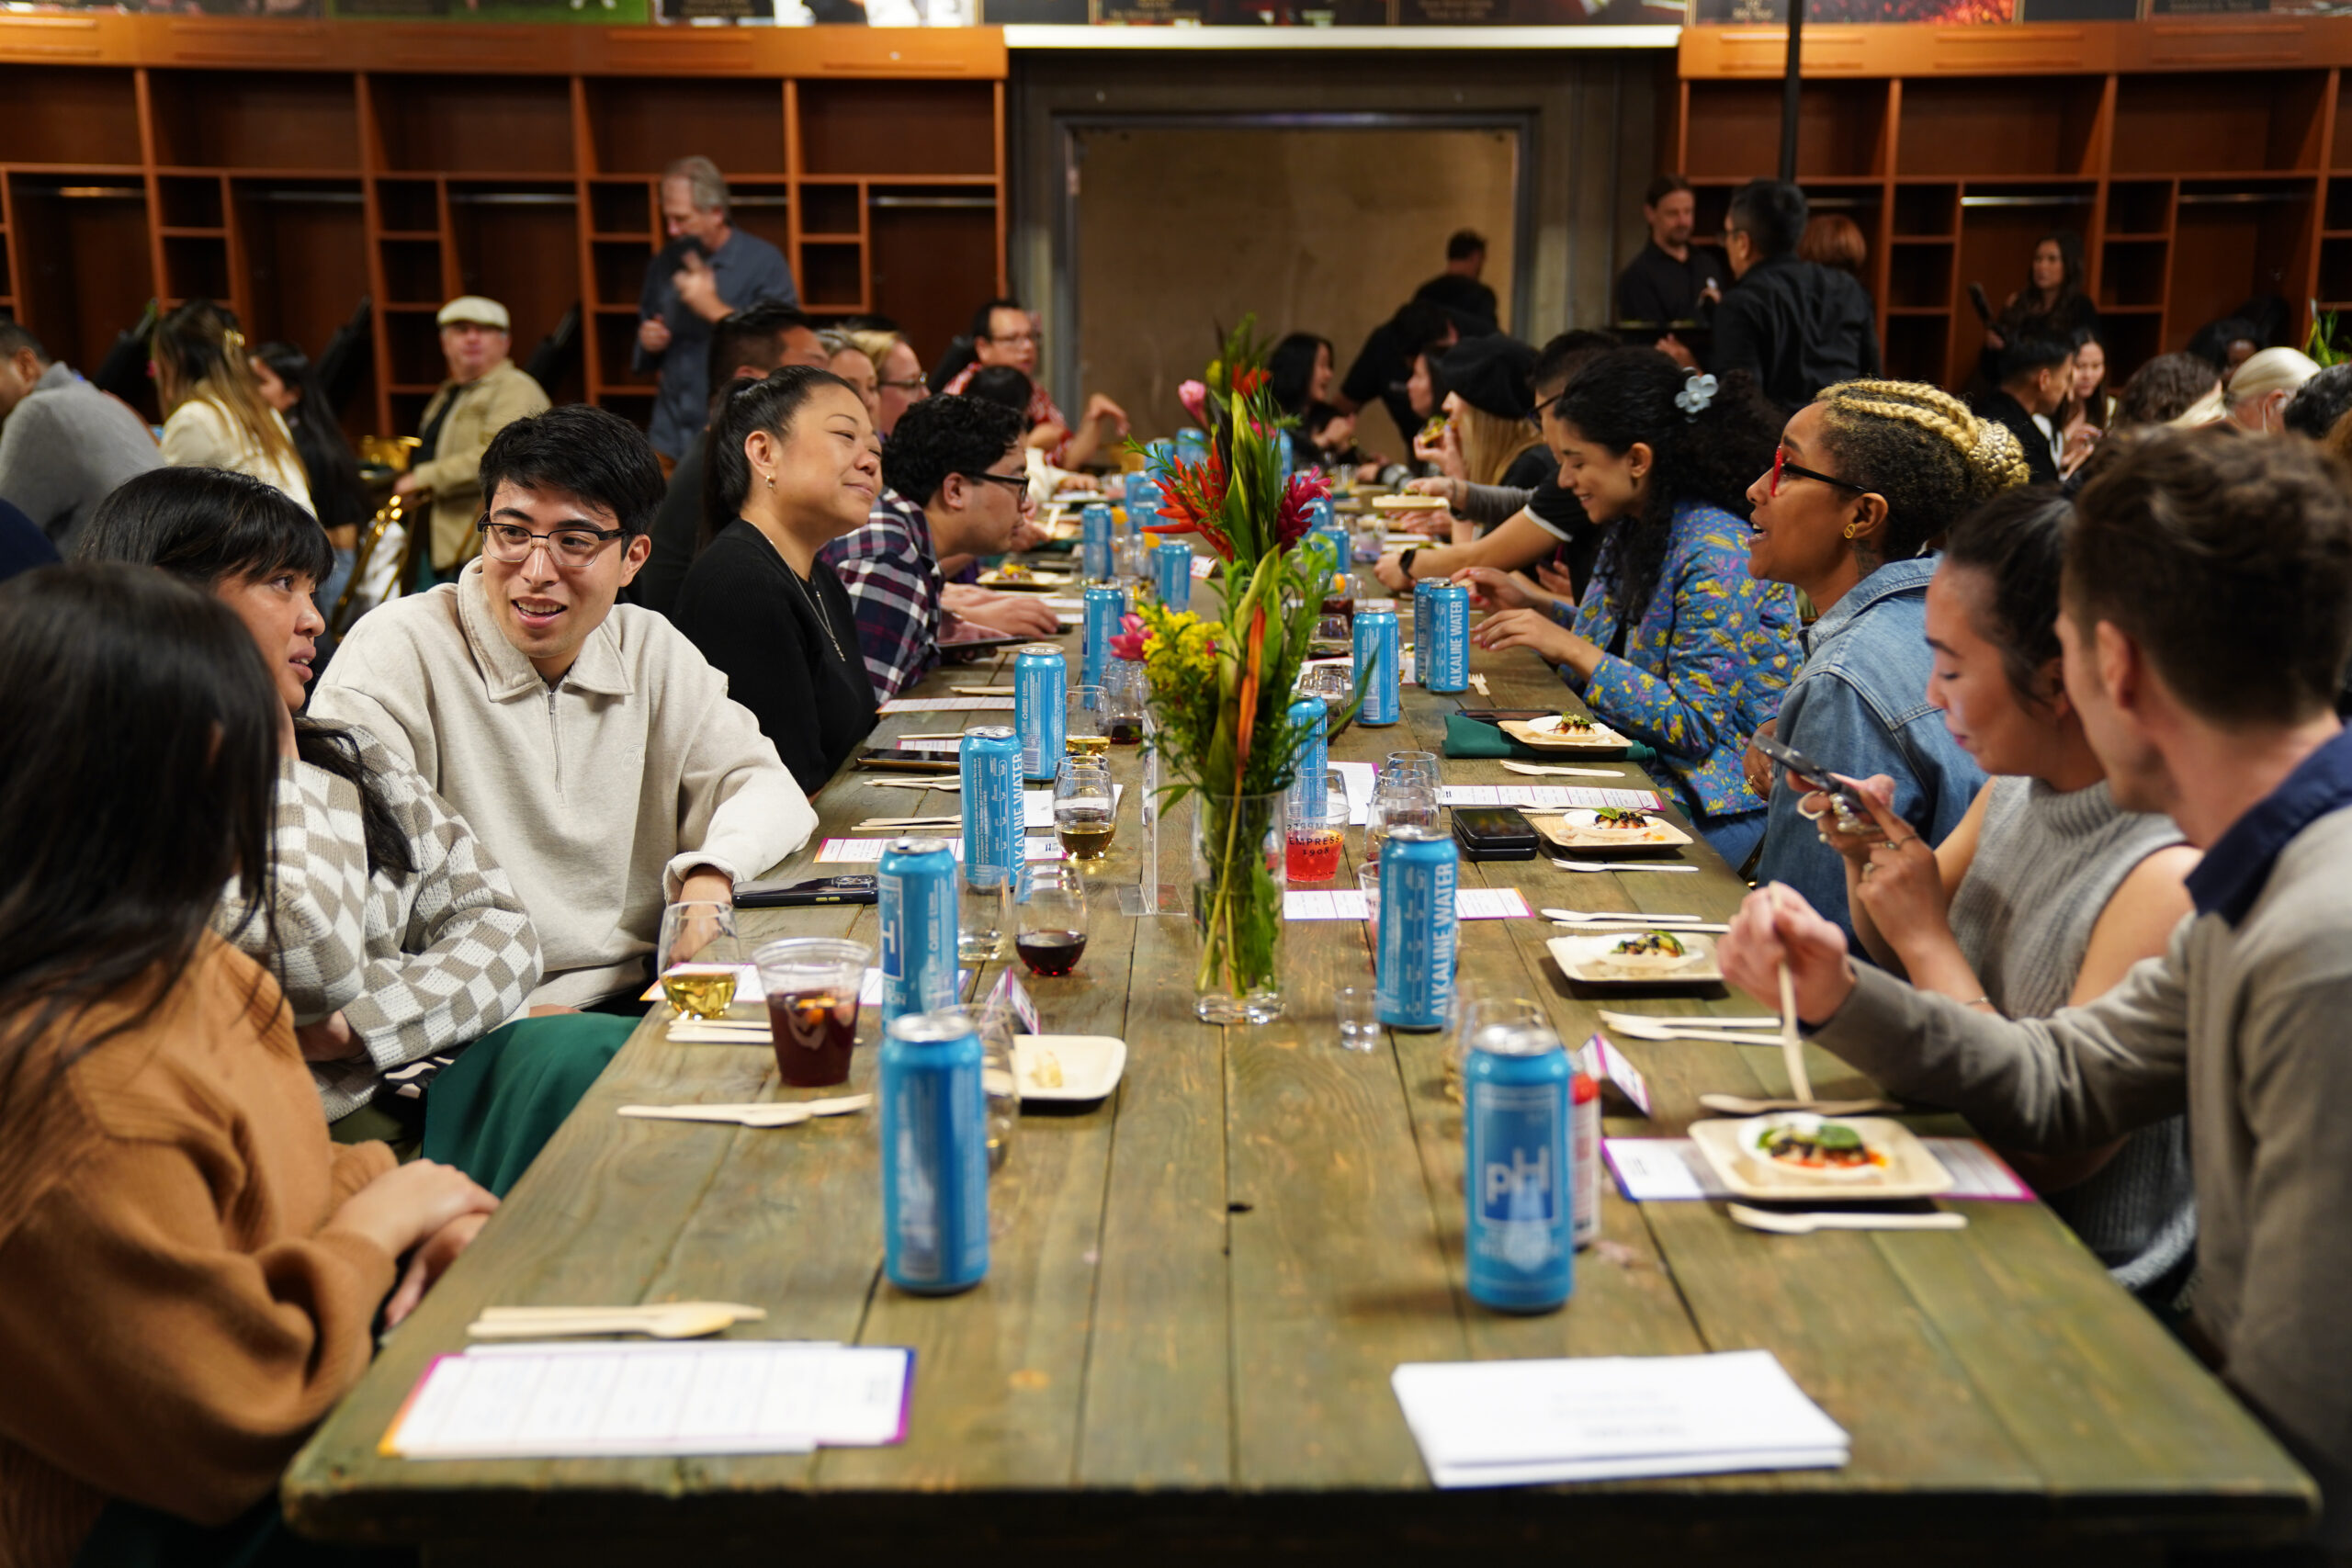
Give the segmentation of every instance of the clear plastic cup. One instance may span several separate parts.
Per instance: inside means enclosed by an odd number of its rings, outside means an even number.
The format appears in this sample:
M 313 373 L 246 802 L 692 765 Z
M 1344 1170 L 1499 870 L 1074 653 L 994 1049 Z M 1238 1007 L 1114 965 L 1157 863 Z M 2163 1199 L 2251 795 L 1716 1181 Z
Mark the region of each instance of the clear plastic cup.
M 774 942 L 757 950 L 753 958 L 766 998 L 773 1042 L 783 1083 L 795 1087 L 832 1087 L 848 1081 L 862 985 L 874 951 L 865 943 L 836 939 L 797 938 Z

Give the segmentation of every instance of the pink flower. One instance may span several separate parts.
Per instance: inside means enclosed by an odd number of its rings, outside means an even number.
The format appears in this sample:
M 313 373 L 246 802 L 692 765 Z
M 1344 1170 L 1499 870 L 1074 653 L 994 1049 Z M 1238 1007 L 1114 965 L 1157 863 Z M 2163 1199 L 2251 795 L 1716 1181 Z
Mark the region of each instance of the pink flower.
M 1136 615 L 1128 614 L 1122 616 L 1121 631 L 1110 639 L 1110 648 L 1114 657 L 1125 660 L 1141 661 L 1145 657 L 1145 646 L 1152 635 L 1145 622 Z
M 1278 547 L 1288 548 L 1308 532 L 1312 520 L 1311 502 L 1329 495 L 1329 486 L 1320 475 L 1309 472 L 1294 475 L 1285 488 L 1277 517 Z
M 1191 379 L 1181 383 L 1178 391 L 1180 401 L 1195 423 L 1205 425 L 1208 422 L 1206 408 L 1207 388 L 1202 380 Z

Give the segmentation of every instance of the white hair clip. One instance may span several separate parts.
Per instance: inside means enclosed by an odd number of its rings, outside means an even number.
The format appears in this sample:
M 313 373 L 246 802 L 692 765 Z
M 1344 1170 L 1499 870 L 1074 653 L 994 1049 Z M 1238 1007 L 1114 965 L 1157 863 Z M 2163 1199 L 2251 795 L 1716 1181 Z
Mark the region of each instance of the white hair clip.
M 1687 419 L 1693 419 L 1712 403 L 1718 389 L 1717 379 L 1713 375 L 1702 374 L 1688 378 L 1682 389 L 1676 394 L 1674 400 L 1677 406 L 1684 412 Z

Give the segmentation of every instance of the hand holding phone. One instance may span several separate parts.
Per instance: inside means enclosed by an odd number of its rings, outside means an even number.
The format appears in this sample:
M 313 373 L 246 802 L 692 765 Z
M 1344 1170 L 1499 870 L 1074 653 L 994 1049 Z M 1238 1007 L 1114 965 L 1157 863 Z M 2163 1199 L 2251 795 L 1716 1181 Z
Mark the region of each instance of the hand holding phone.
M 1873 820 L 1866 800 L 1853 785 L 1838 782 L 1826 768 L 1770 734 L 1759 733 L 1753 739 L 1758 750 L 1808 790 L 1830 797 L 1838 829 L 1845 833 L 1860 833 L 1871 829 Z

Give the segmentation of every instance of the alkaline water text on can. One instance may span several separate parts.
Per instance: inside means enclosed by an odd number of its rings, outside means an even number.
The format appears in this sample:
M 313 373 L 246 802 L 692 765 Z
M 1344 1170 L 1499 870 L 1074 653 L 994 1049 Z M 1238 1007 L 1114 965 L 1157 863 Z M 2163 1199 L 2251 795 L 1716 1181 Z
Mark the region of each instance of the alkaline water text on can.
M 1453 997 L 1457 910 L 1458 853 L 1451 835 L 1433 826 L 1402 825 L 1388 831 L 1380 849 L 1380 897 L 1376 975 L 1376 1004 L 1379 1021 L 1391 1027 L 1422 1031 L 1442 1029 L 1450 1023 Z
M 988 1161 L 980 1042 L 970 1017 L 958 1008 L 897 1018 L 888 1025 L 879 1055 L 880 1135 L 887 1275 L 901 1290 L 926 1294 L 948 1294 L 978 1284 L 989 1270 Z
M 1023 778 L 1032 782 L 1050 782 L 1055 776 L 1064 750 L 1067 725 L 1068 683 L 1065 654 L 1059 647 L 1049 642 L 1023 646 L 1015 658 L 1015 725 L 1019 738 Z
M 956 860 L 947 841 L 937 838 L 909 838 L 892 840 L 881 857 L 877 875 L 884 1021 L 950 1007 L 957 1000 L 957 897 Z
M 1399 683 L 1399 626 L 1394 609 L 1358 609 L 1352 624 L 1354 671 L 1365 693 L 1355 722 L 1369 728 L 1397 724 L 1401 716 Z
M 1290 801 L 1309 821 L 1319 825 L 1326 808 L 1328 756 L 1328 706 L 1320 697 L 1309 695 L 1292 703 L 1286 714 L 1293 730 L 1304 737 L 1298 750 L 1295 780 L 1290 790 Z
M 1173 612 L 1188 611 L 1193 581 L 1192 575 L 1193 551 L 1188 545 L 1179 540 L 1161 540 L 1156 546 L 1153 552 L 1156 591 L 1161 605 Z
M 1416 681 L 1426 689 L 1429 678 L 1431 641 L 1430 592 L 1441 584 L 1437 579 L 1421 579 L 1413 581 L 1413 657 Z
M 1541 1026 L 1515 1025 L 1480 1031 L 1470 1043 L 1464 1066 L 1465 1258 L 1468 1291 L 1473 1299 L 1503 1312 L 1543 1312 L 1566 1303 L 1573 1290 L 1572 1200 L 1565 1181 L 1571 1157 L 1569 1066 L 1556 1035 Z
M 1466 585 L 1435 583 L 1427 596 L 1429 629 L 1426 638 L 1417 638 L 1416 665 L 1427 690 L 1450 694 L 1469 688 L 1469 591 Z M 1423 600 L 1416 592 L 1417 615 Z
M 1098 581 L 1110 578 L 1113 570 L 1112 544 L 1114 520 L 1109 504 L 1098 502 L 1084 507 L 1081 512 L 1081 571 L 1086 580 Z
M 959 761 L 964 875 L 972 887 L 1001 887 L 1018 874 L 1023 852 L 1022 775 L 1023 766 L 1022 744 L 1013 727 L 984 726 L 967 730 L 961 742 Z
M 1125 589 L 1113 585 L 1088 586 L 1084 594 L 1084 635 L 1082 666 L 1082 684 L 1101 685 L 1109 664 L 1111 639 L 1117 634 L 1127 605 Z
M 1572 1076 L 1570 1090 L 1570 1162 L 1574 1246 L 1579 1249 L 1590 1246 L 1600 1238 L 1602 1177 L 1600 1094 L 1597 1081 L 1580 1069 Z

